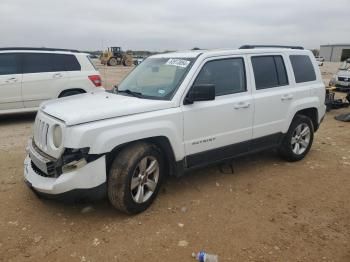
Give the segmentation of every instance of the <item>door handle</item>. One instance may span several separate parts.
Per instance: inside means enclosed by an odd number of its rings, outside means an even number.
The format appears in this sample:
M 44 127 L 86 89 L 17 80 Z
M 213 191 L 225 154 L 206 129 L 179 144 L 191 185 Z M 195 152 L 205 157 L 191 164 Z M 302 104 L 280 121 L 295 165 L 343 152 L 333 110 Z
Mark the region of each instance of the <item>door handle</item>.
M 64 76 L 60 73 L 55 73 L 54 75 L 53 73 L 53 78 L 61 78 Z
M 284 94 L 286 95 L 282 95 L 281 100 L 283 101 L 288 100 L 292 100 L 293 99 L 293 95 L 291 94 Z
M 250 105 L 250 103 L 248 102 L 240 102 L 234 105 L 234 109 L 248 108 Z
M 9 83 L 13 83 L 18 81 L 18 79 L 14 77 L 8 79 L 4 82 Z

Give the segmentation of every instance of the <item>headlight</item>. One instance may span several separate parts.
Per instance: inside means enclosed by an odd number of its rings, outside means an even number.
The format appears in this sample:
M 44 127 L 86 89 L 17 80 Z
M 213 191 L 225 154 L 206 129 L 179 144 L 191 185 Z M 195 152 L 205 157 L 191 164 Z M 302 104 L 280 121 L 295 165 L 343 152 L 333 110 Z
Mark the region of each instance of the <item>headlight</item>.
M 61 129 L 60 125 L 55 125 L 53 128 L 53 143 L 56 148 L 59 148 L 61 146 L 62 142 L 62 127 Z

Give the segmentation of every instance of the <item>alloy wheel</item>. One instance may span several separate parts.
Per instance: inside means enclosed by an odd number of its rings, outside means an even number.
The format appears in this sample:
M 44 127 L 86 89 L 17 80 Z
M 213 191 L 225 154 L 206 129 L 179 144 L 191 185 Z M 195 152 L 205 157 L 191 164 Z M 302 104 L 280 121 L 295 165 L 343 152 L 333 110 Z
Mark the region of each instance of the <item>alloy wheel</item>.
M 292 136 L 291 141 L 292 150 L 294 154 L 299 155 L 303 154 L 307 149 L 310 143 L 311 134 L 310 129 L 310 127 L 306 124 L 304 123 L 300 123 L 295 129 Z
M 152 156 L 147 156 L 142 158 L 138 164 L 136 168 L 132 177 L 130 187 L 133 200 L 137 203 L 143 203 L 147 201 L 151 197 L 155 191 L 158 183 L 159 177 L 159 164 L 156 158 Z

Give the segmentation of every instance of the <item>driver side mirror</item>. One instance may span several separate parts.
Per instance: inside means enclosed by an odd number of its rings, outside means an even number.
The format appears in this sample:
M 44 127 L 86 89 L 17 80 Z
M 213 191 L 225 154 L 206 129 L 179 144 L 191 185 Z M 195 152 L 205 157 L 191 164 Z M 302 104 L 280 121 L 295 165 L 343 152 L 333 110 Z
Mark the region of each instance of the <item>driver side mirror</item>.
M 199 85 L 196 85 L 192 86 L 184 101 L 184 104 L 193 104 L 193 102 L 198 101 L 206 101 L 215 100 L 215 85 L 211 84 L 203 84 Z

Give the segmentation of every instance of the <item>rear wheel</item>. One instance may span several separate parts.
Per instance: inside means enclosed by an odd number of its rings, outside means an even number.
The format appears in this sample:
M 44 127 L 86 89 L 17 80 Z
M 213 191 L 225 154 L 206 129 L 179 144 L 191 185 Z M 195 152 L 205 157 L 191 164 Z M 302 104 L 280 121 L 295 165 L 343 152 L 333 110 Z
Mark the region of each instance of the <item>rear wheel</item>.
M 314 133 L 314 128 L 311 120 L 309 117 L 301 115 L 296 115 L 293 120 L 287 133 L 284 138 L 282 142 L 279 150 L 281 154 L 286 160 L 291 161 L 297 161 L 303 159 L 310 149 L 312 145 Z
M 153 202 L 159 190 L 164 174 L 164 162 L 161 153 L 157 147 L 151 144 L 140 142 L 141 143 L 136 143 L 122 150 L 116 157 L 109 172 L 108 185 L 108 196 L 111 204 L 119 210 L 131 214 L 135 214 L 146 210 Z

